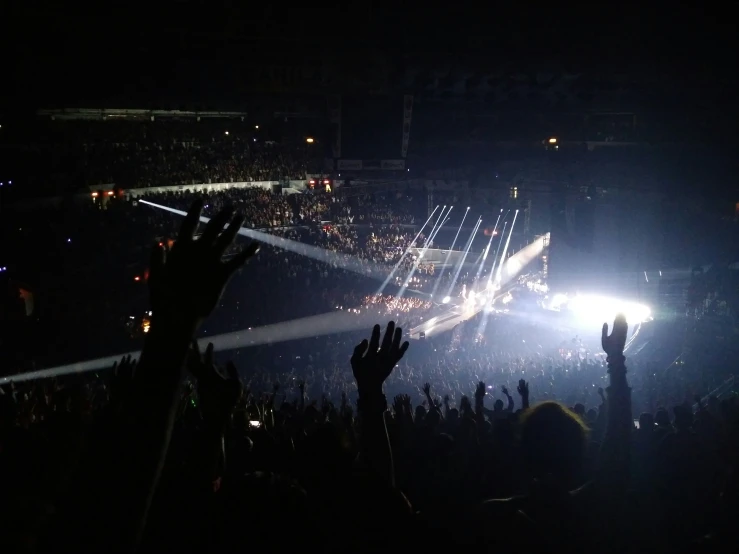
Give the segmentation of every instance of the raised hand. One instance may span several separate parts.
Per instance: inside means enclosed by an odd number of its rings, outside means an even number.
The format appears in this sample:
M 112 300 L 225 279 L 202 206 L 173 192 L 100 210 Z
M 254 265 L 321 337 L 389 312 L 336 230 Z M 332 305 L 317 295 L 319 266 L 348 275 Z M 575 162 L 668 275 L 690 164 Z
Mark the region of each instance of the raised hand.
M 405 353 L 410 343 L 406 341 L 401 344 L 402 331 L 400 327 L 396 328 L 394 322 L 390 321 L 387 326 L 385 334 L 380 347 L 380 337 L 381 331 L 379 325 L 375 325 L 369 341 L 365 339 L 355 347 L 351 360 L 352 370 L 360 393 L 365 392 L 377 394 L 382 394 L 382 385 Z
M 136 360 L 132 360 L 130 355 L 122 358 L 120 362 L 116 362 L 113 367 L 113 376 L 110 384 L 111 394 L 111 404 L 116 412 L 121 410 L 132 393 L 136 366 Z
M 506 396 L 509 396 L 508 390 L 506 386 L 502 386 L 501 388 L 501 392 Z
M 460 402 L 460 412 L 464 414 L 468 414 L 472 411 L 472 407 L 469 398 L 465 395 L 461 397 Z
M 427 397 L 430 396 L 431 387 L 430 383 L 425 383 L 422 388 L 422 391 Z
M 402 395 L 399 394 L 394 397 L 393 404 L 393 408 L 396 415 L 397 416 L 402 415 L 403 403 Z
M 246 261 L 257 253 L 260 244 L 252 242 L 237 255 L 227 262 L 220 261 L 226 250 L 232 243 L 244 220 L 243 216 L 234 216 L 232 209 L 223 210 L 210 220 L 197 241 L 194 237 L 202 210 L 202 200 L 196 200 L 192 205 L 182 225 L 177 239 L 171 250 L 156 245 L 152 251 L 148 281 L 154 318 L 163 314 L 176 318 L 187 317 L 199 321 L 208 316 L 216 306 L 229 279 Z
M 605 351 L 609 358 L 615 358 L 623 355 L 628 330 L 628 326 L 624 314 L 618 314 L 614 320 L 612 332 L 608 336 L 608 324 L 604 322 L 602 329 L 602 334 L 601 341 L 603 350 Z
M 475 392 L 475 399 L 479 402 L 483 400 L 486 393 L 485 384 L 484 382 L 480 381 L 477 386 Z
M 527 382 L 523 379 L 520 379 L 517 387 L 517 391 L 521 397 L 528 397 L 529 393 L 529 386 Z
M 411 414 L 412 412 L 412 403 L 411 398 L 408 394 L 404 394 L 402 395 L 403 405 L 404 407 L 407 412 L 407 413 Z
M 223 376 L 214 363 L 213 350 L 213 344 L 209 342 L 204 355 L 201 355 L 197 342 L 193 340 L 192 347 L 187 363 L 187 368 L 197 381 L 197 390 L 199 401 L 199 407 L 204 420 L 208 424 L 220 429 L 227 423 L 230 416 L 243 394 L 243 387 L 235 366 L 230 362 L 226 365 L 227 375 Z

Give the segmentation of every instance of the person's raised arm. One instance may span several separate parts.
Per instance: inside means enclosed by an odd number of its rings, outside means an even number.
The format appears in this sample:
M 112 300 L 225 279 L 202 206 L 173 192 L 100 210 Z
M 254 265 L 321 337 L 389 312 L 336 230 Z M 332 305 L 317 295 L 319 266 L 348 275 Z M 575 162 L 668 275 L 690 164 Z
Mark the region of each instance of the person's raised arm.
M 628 327 L 625 317 L 619 314 L 615 319 L 612 331 L 608 336 L 608 325 L 604 324 L 602 330 L 602 346 L 607 355 L 609 385 L 606 390 L 606 424 L 605 433 L 601 447 L 598 468 L 598 482 L 612 491 L 625 491 L 628 483 L 630 448 L 630 436 L 632 427 L 631 402 L 631 391 L 627 383 L 624 350 Z
M 480 381 L 477 386 L 475 392 L 474 399 L 475 397 L 475 408 L 474 412 L 476 417 L 474 418 L 480 423 L 484 423 L 485 419 L 485 415 L 484 398 L 486 394 L 486 387 L 484 382 Z
M 530 403 L 529 398 L 529 385 L 524 379 L 520 379 L 518 384 L 517 391 L 521 397 L 522 403 L 522 409 L 525 410 L 529 408 Z
M 512 413 L 514 409 L 514 401 L 513 397 L 509 393 L 507 387 L 503 386 L 501 388 L 501 392 L 506 396 L 508 403 L 508 405 L 506 409 L 507 412 Z
M 177 240 L 171 250 L 157 245 L 152 252 L 149 279 L 152 314 L 151 330 L 148 335 L 137 367 L 132 393 L 133 401 L 129 403 L 126 415 L 127 427 L 121 444 L 120 461 L 127 470 L 118 474 L 121 480 L 116 490 L 118 497 L 109 499 L 120 507 L 119 536 L 112 538 L 134 549 L 139 540 L 167 451 L 183 379 L 185 362 L 191 342 L 201 323 L 215 308 L 230 278 L 244 263 L 258 251 L 258 243 L 252 243 L 229 261 L 223 262 L 221 258 L 234 239 L 244 220 L 243 216 L 233 217 L 233 210 L 224 210 L 209 221 L 200 237 L 196 241 L 195 234 L 202 209 L 202 201 L 196 201 L 190 209 L 181 227 Z
M 384 415 L 387 405 L 383 389 L 383 384 L 405 352 L 410 344 L 406 341 L 401 344 L 403 330 L 391 321 L 387 326 L 381 347 L 380 342 L 381 328 L 375 324 L 369 341 L 365 339 L 355 347 L 351 360 L 352 371 L 357 384 L 359 398 L 357 402 L 361 431 L 361 451 L 368 466 L 394 486 L 394 473 L 392 455 L 384 419 Z
M 437 401 L 436 403 L 431 395 L 431 387 L 430 383 L 425 383 L 422 390 L 427 401 L 429 408 L 429 412 L 434 411 L 438 413 L 441 417 L 441 411 Z

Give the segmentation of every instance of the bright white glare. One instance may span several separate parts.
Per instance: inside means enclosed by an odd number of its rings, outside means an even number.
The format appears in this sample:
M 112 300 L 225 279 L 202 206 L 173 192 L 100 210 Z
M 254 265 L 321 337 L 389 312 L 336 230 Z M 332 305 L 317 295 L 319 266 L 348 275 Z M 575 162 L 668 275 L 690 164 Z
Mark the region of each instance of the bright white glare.
M 566 294 L 559 293 L 554 295 L 551 301 L 551 306 L 554 310 L 560 308 L 563 304 L 567 303 L 568 298 Z
M 567 307 L 573 314 L 584 322 L 596 324 L 600 323 L 613 321 L 616 316 L 620 313 L 625 315 L 627 322 L 634 324 L 640 323 L 648 319 L 651 314 L 650 308 L 645 305 L 597 295 L 584 294 L 586 295 L 578 295 L 572 298 L 566 303 Z
M 296 253 L 341 269 L 378 279 L 385 279 L 387 272 L 387 268 L 375 263 L 363 261 L 353 256 L 346 256 L 324 249 L 263 232 L 241 227 L 238 234 L 271 246 Z M 141 203 L 183 216 L 187 215 L 187 212 L 139 199 Z M 211 220 L 201 215 L 200 220 L 203 224 Z
M 451 298 L 450 296 L 445 296 L 442 301 L 443 304 L 446 304 L 450 302 Z

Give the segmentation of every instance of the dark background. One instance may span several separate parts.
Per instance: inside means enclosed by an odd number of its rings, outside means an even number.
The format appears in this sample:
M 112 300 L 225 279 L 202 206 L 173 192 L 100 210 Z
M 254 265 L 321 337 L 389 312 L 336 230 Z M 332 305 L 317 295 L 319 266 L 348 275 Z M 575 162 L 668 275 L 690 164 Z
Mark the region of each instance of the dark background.
M 2 27 L 3 68 L 2 105 L 6 112 L 11 102 L 28 107 L 125 103 L 135 104 L 244 106 L 250 94 L 281 89 L 304 92 L 334 87 L 347 91 L 419 91 L 430 88 L 447 97 L 459 96 L 488 79 L 518 73 L 555 74 L 584 74 L 605 87 L 616 81 L 633 92 L 632 102 L 664 107 L 719 109 L 731 105 L 736 41 L 732 15 L 734 3 L 696 9 L 672 3 L 667 10 L 640 5 L 637 9 L 614 3 L 568 6 L 560 2 L 528 8 L 480 3 L 444 3 L 406 7 L 394 2 L 327 3 L 234 3 L 196 2 L 85 4 L 13 3 L 3 6 Z

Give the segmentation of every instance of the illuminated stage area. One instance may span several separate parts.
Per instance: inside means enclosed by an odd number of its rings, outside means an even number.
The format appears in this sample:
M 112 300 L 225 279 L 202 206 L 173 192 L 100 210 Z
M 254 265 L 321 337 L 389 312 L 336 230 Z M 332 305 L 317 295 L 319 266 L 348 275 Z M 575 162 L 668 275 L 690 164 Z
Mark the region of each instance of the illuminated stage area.
M 496 265 L 497 256 L 487 277 L 481 277 L 481 270 L 487 250 L 481 255 L 482 261 L 473 282 L 468 289 L 464 285 L 456 298 L 449 294 L 444 297 L 431 318 L 410 330 L 410 337 L 416 339 L 437 335 L 451 330 L 460 323 L 471 319 L 481 312 L 495 309 L 496 305 L 503 305 L 510 297 L 510 292 L 518 286 L 516 279 L 523 270 L 544 251 L 549 238 L 548 234 L 540 237 L 503 262 Z M 484 329 L 484 320 L 480 329 Z M 506 255 L 504 249 L 502 258 Z

